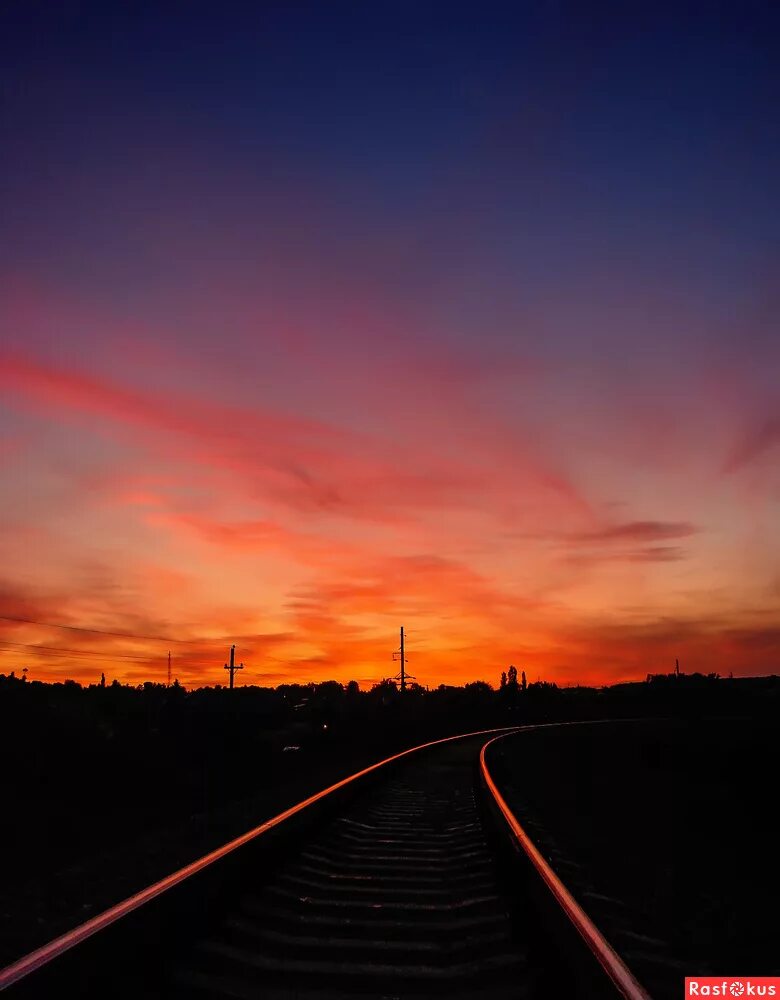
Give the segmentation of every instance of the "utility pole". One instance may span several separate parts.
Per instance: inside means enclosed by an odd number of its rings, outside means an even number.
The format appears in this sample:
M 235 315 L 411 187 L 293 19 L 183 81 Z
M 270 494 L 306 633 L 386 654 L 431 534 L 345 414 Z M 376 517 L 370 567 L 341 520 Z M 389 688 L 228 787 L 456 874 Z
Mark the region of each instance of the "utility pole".
M 172 652 L 168 651 L 168 656 L 167 679 L 167 686 L 170 687 L 171 683 L 171 653 Z
M 679 659 L 676 659 L 676 663 L 675 674 L 677 679 L 679 679 L 680 674 L 679 667 Z
M 240 670 L 244 668 L 243 662 L 236 666 L 235 661 L 235 644 L 233 644 L 230 649 L 230 665 L 225 664 L 224 669 L 229 670 L 230 674 L 230 681 L 229 686 L 231 690 L 234 688 L 234 675 L 236 670 Z
M 404 627 L 400 627 L 400 650 L 393 654 L 394 661 L 396 656 L 400 654 L 400 664 L 401 662 L 400 672 L 393 680 L 400 680 L 400 689 L 402 693 L 406 690 L 406 682 L 407 678 L 414 680 L 414 676 L 406 674 L 405 665 L 406 661 L 405 654 L 405 642 Z

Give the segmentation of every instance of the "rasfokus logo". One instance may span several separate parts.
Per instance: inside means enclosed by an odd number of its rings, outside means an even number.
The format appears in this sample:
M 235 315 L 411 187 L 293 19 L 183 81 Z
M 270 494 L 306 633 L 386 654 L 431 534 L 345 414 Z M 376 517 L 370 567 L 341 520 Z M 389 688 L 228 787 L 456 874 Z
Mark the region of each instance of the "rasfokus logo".
M 780 997 L 780 977 L 741 977 L 685 977 L 685 997 L 718 997 L 722 998 L 739 997 Z

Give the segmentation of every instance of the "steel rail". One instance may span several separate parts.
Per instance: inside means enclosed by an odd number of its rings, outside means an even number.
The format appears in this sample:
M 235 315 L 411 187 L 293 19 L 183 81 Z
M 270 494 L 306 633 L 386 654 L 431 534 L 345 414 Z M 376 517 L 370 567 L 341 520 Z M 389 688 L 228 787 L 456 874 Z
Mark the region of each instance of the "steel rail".
M 468 733 L 428 742 L 395 754 L 357 772 L 316 793 L 197 860 L 108 909 L 0 970 L 0 992 L 43 967 L 86 940 L 247 843 L 261 836 L 312 805 L 361 778 L 393 762 L 429 747 L 475 736 L 514 732 L 519 727 L 502 727 Z
M 517 844 L 524 852 L 567 917 L 615 987 L 626 1000 L 651 1000 L 650 996 L 637 980 L 617 953 L 604 937 L 564 885 L 529 837 L 501 794 L 487 766 L 486 753 L 490 746 L 509 735 L 543 727 L 530 725 L 518 728 L 511 733 L 505 733 L 490 740 L 482 747 L 480 754 L 480 770 L 486 786 L 499 810 L 503 815 Z M 563 723 L 569 725 L 578 723 Z

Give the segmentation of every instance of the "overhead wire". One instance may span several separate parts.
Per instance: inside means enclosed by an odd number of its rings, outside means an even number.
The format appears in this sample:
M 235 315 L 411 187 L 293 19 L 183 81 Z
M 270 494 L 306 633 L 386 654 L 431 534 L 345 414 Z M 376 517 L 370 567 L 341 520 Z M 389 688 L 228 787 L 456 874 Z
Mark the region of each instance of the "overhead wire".
M 43 653 L 47 655 L 61 655 L 68 656 L 72 654 L 86 656 L 93 656 L 105 659 L 109 657 L 113 659 L 148 662 L 153 656 L 144 656 L 136 654 L 114 653 L 106 653 L 94 650 L 79 650 L 66 647 L 52 647 L 35 644 L 18 643 L 0 638 L 0 646 L 9 646 L 35 653 Z
M 5 621 L 36 625 L 41 627 L 61 629 L 72 631 L 116 637 L 137 639 L 170 643 L 189 644 L 189 645 L 212 642 L 223 642 L 227 640 L 223 637 L 191 639 L 179 639 L 168 637 L 126 632 L 113 631 L 82 626 L 78 626 L 59 623 L 44 622 L 37 620 L 14 616 L 0 615 L 0 621 Z

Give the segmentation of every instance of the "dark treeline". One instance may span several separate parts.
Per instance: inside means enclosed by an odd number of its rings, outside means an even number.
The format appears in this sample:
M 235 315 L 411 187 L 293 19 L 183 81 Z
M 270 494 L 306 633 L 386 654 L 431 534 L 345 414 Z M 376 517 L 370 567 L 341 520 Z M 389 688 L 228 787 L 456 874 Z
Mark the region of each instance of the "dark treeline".
M 598 687 L 562 687 L 543 681 L 529 683 L 511 666 L 497 689 L 480 680 L 460 687 L 443 684 L 432 690 L 413 683 L 402 693 L 394 681 L 384 681 L 365 692 L 354 682 L 291 683 L 272 688 L 244 686 L 232 690 L 219 686 L 187 690 L 176 682 L 171 686 L 149 682 L 136 686 L 112 684 L 46 683 L 0 674 L 0 730 L 6 764 L 23 787 L 35 786 L 38 794 L 55 791 L 71 768 L 103 790 L 121 777 L 141 779 L 156 775 L 170 796 L 193 776 L 213 772 L 222 796 L 246 790 L 246 783 L 282 754 L 294 753 L 307 757 L 337 750 L 339 755 L 359 757 L 469 730 L 529 723 L 638 716 L 735 715 L 775 711 L 780 693 L 778 676 L 721 679 L 717 674 L 648 675 L 645 682 Z
M 339 756 L 358 758 L 465 731 L 529 723 L 640 716 L 748 715 L 775 712 L 780 695 L 780 677 L 721 678 L 716 674 L 648 675 L 646 681 L 601 687 L 565 687 L 543 681 L 529 683 L 511 666 L 497 689 L 484 682 L 428 689 L 413 683 L 402 693 L 394 681 L 384 681 L 365 692 L 354 682 L 291 683 L 272 688 L 244 686 L 232 690 L 219 686 L 187 690 L 176 682 L 171 686 L 149 682 L 136 686 L 112 684 L 46 683 L 0 674 L 0 730 L 7 773 L 21 788 L 35 786 L 37 795 L 56 792 L 71 769 L 103 793 L 121 777 L 131 782 L 156 780 L 164 784 L 166 796 L 175 795 L 177 788 L 212 772 L 221 797 L 246 791 L 247 785 L 283 754 L 309 758 L 337 751 Z

